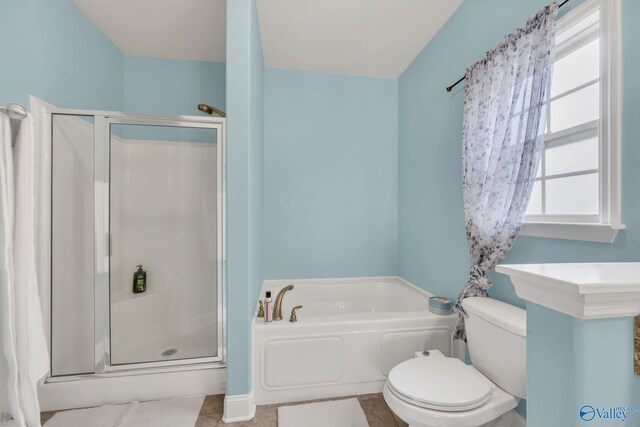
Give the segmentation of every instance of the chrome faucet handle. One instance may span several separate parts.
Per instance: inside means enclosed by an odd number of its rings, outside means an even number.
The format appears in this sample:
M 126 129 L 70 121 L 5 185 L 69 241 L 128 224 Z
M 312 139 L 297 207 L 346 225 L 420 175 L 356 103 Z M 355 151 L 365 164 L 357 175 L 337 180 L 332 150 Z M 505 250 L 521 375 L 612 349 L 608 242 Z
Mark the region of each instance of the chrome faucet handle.
M 296 306 L 292 309 L 291 314 L 289 320 L 289 322 L 297 322 L 297 319 L 296 310 L 303 308 L 303 306 L 301 305 L 297 305 L 299 306 Z

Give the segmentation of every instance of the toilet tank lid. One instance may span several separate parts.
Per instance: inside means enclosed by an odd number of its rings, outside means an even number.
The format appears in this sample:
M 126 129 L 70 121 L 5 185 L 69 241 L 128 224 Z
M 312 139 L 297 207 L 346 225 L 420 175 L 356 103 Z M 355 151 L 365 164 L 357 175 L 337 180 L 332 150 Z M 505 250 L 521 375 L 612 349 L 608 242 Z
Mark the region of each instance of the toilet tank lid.
M 488 297 L 472 297 L 463 300 L 462 304 L 463 308 L 468 315 L 474 315 L 479 317 L 486 321 L 515 334 L 522 336 L 526 336 L 526 310 L 514 306 Z

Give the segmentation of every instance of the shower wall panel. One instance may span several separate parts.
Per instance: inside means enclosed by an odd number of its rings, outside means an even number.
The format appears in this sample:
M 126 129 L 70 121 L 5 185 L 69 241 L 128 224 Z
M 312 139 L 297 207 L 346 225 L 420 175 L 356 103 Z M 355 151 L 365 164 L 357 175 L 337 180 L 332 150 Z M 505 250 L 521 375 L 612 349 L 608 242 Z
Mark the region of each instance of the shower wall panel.
M 110 200 L 112 247 L 110 271 L 111 321 L 111 364 L 115 365 L 213 356 L 217 356 L 217 295 L 216 278 L 217 244 L 216 226 L 217 214 L 216 185 L 217 177 L 215 131 L 210 129 L 198 130 L 208 132 L 208 142 L 187 142 L 198 138 L 185 138 L 181 140 L 120 138 L 116 135 L 144 135 L 144 126 L 128 126 L 120 132 L 113 124 L 111 142 L 111 195 Z M 139 264 L 146 272 L 146 292 L 132 293 L 133 276 Z M 168 136 L 176 128 L 165 128 Z M 155 128 L 153 134 L 163 129 Z

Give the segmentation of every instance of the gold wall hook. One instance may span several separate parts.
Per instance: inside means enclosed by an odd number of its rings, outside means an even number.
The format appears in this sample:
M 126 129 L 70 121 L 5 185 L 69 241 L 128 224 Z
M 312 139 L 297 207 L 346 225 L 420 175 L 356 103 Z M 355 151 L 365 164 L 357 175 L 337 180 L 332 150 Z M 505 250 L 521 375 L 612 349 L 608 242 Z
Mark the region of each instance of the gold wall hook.
M 304 306 L 300 305 L 298 306 L 297 306 L 292 309 L 290 317 L 289 322 L 297 322 L 297 319 L 296 310 L 300 309 Z

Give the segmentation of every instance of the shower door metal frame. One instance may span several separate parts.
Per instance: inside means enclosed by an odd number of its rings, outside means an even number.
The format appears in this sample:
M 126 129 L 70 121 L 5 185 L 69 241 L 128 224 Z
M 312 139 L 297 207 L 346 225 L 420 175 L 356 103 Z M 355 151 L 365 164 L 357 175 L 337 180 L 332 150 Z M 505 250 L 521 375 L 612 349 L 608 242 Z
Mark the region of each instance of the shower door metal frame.
M 53 115 L 84 116 L 94 116 L 94 236 L 94 321 L 95 361 L 94 372 L 59 376 L 48 376 L 45 381 L 54 382 L 108 376 L 133 375 L 188 370 L 226 367 L 225 333 L 226 329 L 226 296 L 224 291 L 226 260 L 226 147 L 226 118 L 195 116 L 148 115 L 144 114 L 89 110 L 63 109 L 47 106 L 46 117 L 48 144 L 45 144 L 43 156 L 43 176 L 39 178 L 42 204 L 39 208 L 40 216 L 40 255 L 42 259 L 39 267 L 45 291 L 45 320 L 49 344 L 53 342 L 51 308 L 51 253 L 52 209 L 51 179 L 53 130 L 51 126 Z M 217 266 L 216 270 L 217 314 L 217 356 L 111 365 L 110 332 L 111 319 L 110 294 L 110 272 L 111 242 L 109 217 L 110 213 L 110 144 L 112 124 L 138 125 L 212 129 L 216 129 L 217 181 L 216 185 L 217 215 L 216 221 L 217 233 Z
M 123 113 L 112 114 L 101 116 L 95 116 L 96 147 L 95 184 L 94 194 L 95 198 L 96 228 L 101 219 L 106 227 L 107 233 L 103 244 L 96 244 L 96 279 L 95 283 L 96 321 L 98 317 L 98 311 L 108 310 L 108 316 L 100 318 L 109 320 L 102 325 L 95 322 L 96 353 L 95 368 L 97 373 L 123 372 L 143 368 L 158 368 L 170 366 L 189 365 L 196 363 L 223 363 L 223 294 L 223 246 L 224 233 L 222 226 L 224 206 L 223 190 L 224 172 L 224 119 L 207 118 L 193 117 L 169 118 L 154 116 L 140 116 Z M 104 282 L 110 283 L 111 232 L 110 227 L 110 163 L 111 129 L 112 124 L 212 129 L 216 129 L 217 190 L 217 220 L 217 232 L 221 234 L 222 239 L 217 239 L 218 260 L 216 269 L 218 342 L 216 356 L 187 359 L 179 359 L 111 365 L 111 334 L 110 327 L 111 321 L 110 286 L 105 286 Z M 98 170 L 106 170 L 107 174 L 106 182 L 98 174 Z M 99 220 L 100 212 L 105 216 Z M 95 235 L 100 235 L 97 227 Z M 102 304 L 100 310 L 97 304 Z M 102 164 L 98 165 L 100 159 Z

